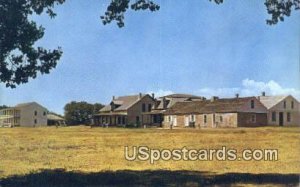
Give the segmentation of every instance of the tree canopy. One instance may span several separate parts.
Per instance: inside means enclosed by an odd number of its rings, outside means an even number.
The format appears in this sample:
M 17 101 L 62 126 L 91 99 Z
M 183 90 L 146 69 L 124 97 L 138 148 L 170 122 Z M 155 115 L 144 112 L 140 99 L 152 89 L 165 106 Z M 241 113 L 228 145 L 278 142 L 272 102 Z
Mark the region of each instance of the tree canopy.
M 134 0 L 136 1 L 130 0 L 112 0 L 105 13 L 101 18 L 104 25 L 113 22 L 111 21 L 116 21 L 119 27 L 124 27 L 124 16 L 125 12 L 129 9 L 129 7 L 133 10 L 145 10 L 156 11 L 160 9 L 160 6 L 153 1 L 149 0 Z M 272 17 L 266 20 L 266 24 L 272 25 L 276 24 L 280 21 L 284 21 L 284 18 L 290 16 L 292 10 L 299 10 L 300 6 L 300 0 L 265 0 L 264 4 L 265 4 L 267 11 Z M 218 4 L 222 4 L 225 0 L 208 0 Z M 133 1 L 132 5 L 129 3 Z
M 98 113 L 99 111 L 103 106 L 103 105 L 98 103 L 92 104 L 83 101 L 81 102 L 72 101 L 72 102 L 66 104 L 64 108 L 65 112 L 65 119 L 67 124 L 70 125 L 81 125 L 85 124 L 86 125 L 90 124 L 90 119 L 91 115 Z
M 35 48 L 34 44 L 44 36 L 45 29 L 41 26 L 38 26 L 36 22 L 30 20 L 30 16 L 34 14 L 39 15 L 45 12 L 53 19 L 56 15 L 53 9 L 56 5 L 64 4 L 65 0 L 0 0 L 0 82 L 4 83 L 7 87 L 15 88 L 17 85 L 28 82 L 30 78 L 36 78 L 38 73 L 44 74 L 48 74 L 52 69 L 56 67 L 63 53 L 60 47 L 50 50 L 39 46 Z M 142 10 L 156 11 L 160 9 L 160 6 L 151 0 L 111 0 L 103 16 L 100 16 L 103 24 L 105 25 L 115 21 L 120 28 L 124 26 L 125 13 L 130 9 L 135 11 Z M 271 16 L 271 18 L 266 20 L 267 24 L 272 25 L 276 24 L 280 21 L 284 21 L 285 17 L 290 16 L 292 10 L 299 10 L 300 6 L 300 0 L 265 0 L 264 4 L 265 4 L 267 11 Z M 208 0 L 214 2 L 217 4 L 222 4 L 224 0 Z
M 7 87 L 13 88 L 19 84 L 28 82 L 29 78 L 36 78 L 38 71 L 42 74 L 48 74 L 51 69 L 55 68 L 62 54 L 62 50 L 59 48 L 52 50 L 45 49 L 42 47 L 34 47 L 35 42 L 42 38 L 45 30 L 42 26 L 38 26 L 35 22 L 30 20 L 28 17 L 34 13 L 39 15 L 45 11 L 52 19 L 55 15 L 52 9 L 55 4 L 60 4 L 64 3 L 64 0 L 9 0 L 0 0 L 0 75 L 0 81 L 6 84 Z

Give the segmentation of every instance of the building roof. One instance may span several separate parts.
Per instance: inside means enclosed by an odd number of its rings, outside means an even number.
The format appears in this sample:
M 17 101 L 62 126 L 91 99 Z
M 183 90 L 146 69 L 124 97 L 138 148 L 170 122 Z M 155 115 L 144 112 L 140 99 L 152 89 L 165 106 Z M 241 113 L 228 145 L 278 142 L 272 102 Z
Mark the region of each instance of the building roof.
M 47 118 L 48 120 L 59 121 L 64 121 L 65 119 L 57 115 L 53 114 L 47 114 Z
M 158 104 L 157 104 L 155 109 L 160 110 L 164 109 L 172 107 L 175 103 L 179 102 L 188 101 L 194 101 L 198 100 L 198 101 L 206 99 L 204 97 L 198 96 L 187 94 L 170 94 L 172 95 L 168 95 L 161 97 L 157 100 Z M 164 107 L 163 99 L 165 99 L 165 106 L 166 104 L 165 108 Z
M 201 101 L 181 102 L 176 103 L 176 104 L 166 111 L 166 114 L 179 114 L 200 113 L 220 113 L 239 112 L 241 108 L 241 107 L 245 105 L 248 101 L 252 99 L 257 99 L 254 97 L 247 97 L 243 98 L 230 98 L 218 99 L 214 101 L 207 100 Z
M 199 99 L 204 98 L 199 96 L 188 94 L 171 94 L 169 95 L 164 96 L 162 97 L 171 98 L 195 98 Z
M 272 108 L 274 106 L 283 100 L 287 97 L 289 96 L 287 95 L 283 95 L 281 96 L 258 96 L 258 98 L 263 105 L 268 109 Z
M 107 112 L 111 111 L 111 104 L 114 104 L 116 107 L 114 111 L 122 111 L 126 110 L 136 103 L 137 102 L 142 98 L 148 95 L 149 96 L 148 94 L 142 94 L 140 99 L 140 95 L 139 95 L 121 96 L 114 99 L 114 101 L 113 99 L 109 105 L 107 105 L 100 110 L 100 112 Z
M 40 105 L 36 102 L 28 102 L 26 103 L 21 103 L 16 105 L 15 107 L 24 107 L 34 104 Z
M 5 110 L 18 109 L 32 105 L 37 105 L 45 109 L 46 111 L 47 109 L 38 103 L 36 102 L 28 102 L 26 103 L 22 103 L 18 104 L 13 107 L 11 107 L 3 109 L 1 110 Z

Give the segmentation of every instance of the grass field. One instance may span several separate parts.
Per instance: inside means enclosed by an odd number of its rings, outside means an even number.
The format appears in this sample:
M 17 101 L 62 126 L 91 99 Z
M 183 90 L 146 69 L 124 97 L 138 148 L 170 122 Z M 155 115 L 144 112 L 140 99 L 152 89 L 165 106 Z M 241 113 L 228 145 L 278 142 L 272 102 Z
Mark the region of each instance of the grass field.
M 74 172 L 86 174 L 100 172 L 128 171 L 133 172 L 150 171 L 179 171 L 202 172 L 213 175 L 223 175 L 233 173 L 237 175 L 250 174 L 255 176 L 273 174 L 278 176 L 283 175 L 294 175 L 300 174 L 300 128 L 282 128 L 276 127 L 254 128 L 220 129 L 145 129 L 101 128 L 77 127 L 64 127 L 60 128 L 50 127 L 45 128 L 0 128 L 0 181 L 15 176 L 25 176 L 44 171 Z M 143 145 L 157 149 L 176 149 L 184 147 L 199 149 L 219 149 L 223 146 L 230 148 L 237 149 L 239 153 L 244 149 L 278 149 L 278 161 L 160 161 L 151 164 L 147 161 L 126 161 L 124 157 L 124 146 L 141 146 Z

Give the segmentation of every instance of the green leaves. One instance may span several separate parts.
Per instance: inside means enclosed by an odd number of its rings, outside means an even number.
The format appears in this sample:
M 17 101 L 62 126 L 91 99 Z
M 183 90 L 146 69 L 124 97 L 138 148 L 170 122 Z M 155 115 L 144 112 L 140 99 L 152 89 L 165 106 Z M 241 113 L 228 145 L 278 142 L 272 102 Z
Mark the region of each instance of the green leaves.
M 32 1 L 24 0 L 0 0 L 0 78 L 0 82 L 4 83 L 8 87 L 15 88 L 17 85 L 28 82 L 30 78 L 36 78 L 38 73 L 44 74 L 45 73 L 49 73 L 51 69 L 55 68 L 62 54 L 61 48 L 53 50 L 47 50 L 40 47 L 35 48 L 34 46 L 35 42 L 42 38 L 45 30 L 42 26 L 38 26 L 34 21 L 30 21 L 28 18 L 32 13 L 41 14 L 45 9 L 49 16 L 54 18 L 55 14 L 52 10 L 55 4 L 61 4 L 66 0 L 30 0 Z
M 268 13 L 269 14 L 271 15 L 271 19 L 266 20 L 267 24 L 272 25 L 276 24 L 280 21 L 284 21 L 284 17 L 287 16 L 287 17 L 290 16 L 292 10 L 299 10 L 300 8 L 300 0 L 266 0 L 265 3 L 264 3 L 267 9 Z
M 65 119 L 68 125 L 77 125 L 90 124 L 90 116 L 99 112 L 99 111 L 103 106 L 103 105 L 98 103 L 94 104 L 91 104 L 83 101 L 79 102 L 73 101 L 71 102 L 66 104 L 64 108 L 65 112 Z
M 111 23 L 112 21 L 116 21 L 119 28 L 124 27 L 124 13 L 128 10 L 129 6 L 130 0 L 112 0 L 106 11 L 103 16 L 100 17 L 104 25 Z M 137 0 L 136 2 L 130 5 L 130 8 L 133 10 L 147 10 L 154 11 L 159 10 L 160 6 L 156 4 L 152 1 L 148 0 Z

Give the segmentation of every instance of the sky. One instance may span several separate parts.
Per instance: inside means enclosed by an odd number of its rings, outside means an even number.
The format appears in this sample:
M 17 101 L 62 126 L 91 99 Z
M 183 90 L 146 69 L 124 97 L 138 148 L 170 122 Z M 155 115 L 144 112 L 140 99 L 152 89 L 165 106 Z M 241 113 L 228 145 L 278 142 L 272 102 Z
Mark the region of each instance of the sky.
M 67 0 L 65 4 L 56 7 L 57 18 L 51 19 L 46 15 L 32 17 L 32 19 L 45 28 L 45 36 L 34 45 L 54 49 L 60 46 L 63 50 L 63 55 L 57 67 L 47 75 L 39 75 L 36 79 L 32 79 L 26 84 L 20 85 L 16 89 L 6 88 L 4 84 L 0 84 L 0 105 L 5 104 L 11 106 L 24 102 L 36 101 L 50 110 L 62 114 L 64 105 L 71 101 L 82 101 L 107 104 L 113 96 L 129 95 L 140 93 L 154 93 L 158 96 L 173 93 L 184 93 L 195 94 L 208 97 L 215 95 L 223 97 L 233 97 L 236 92 L 242 96 L 259 95 L 263 90 L 268 95 L 292 94 L 300 100 L 300 11 L 293 11 L 291 16 L 274 26 L 267 25 L 266 20 L 269 16 L 262 0 L 240 1 L 226 0 L 223 4 L 217 5 L 207 0 L 191 0 L 187 1 L 177 0 L 155 0 L 160 6 L 160 10 L 156 12 L 142 11 L 138 12 L 128 11 L 125 15 L 125 27 L 120 29 L 115 23 L 104 26 L 101 22 L 100 17 L 106 10 L 109 0 L 77 1 Z

